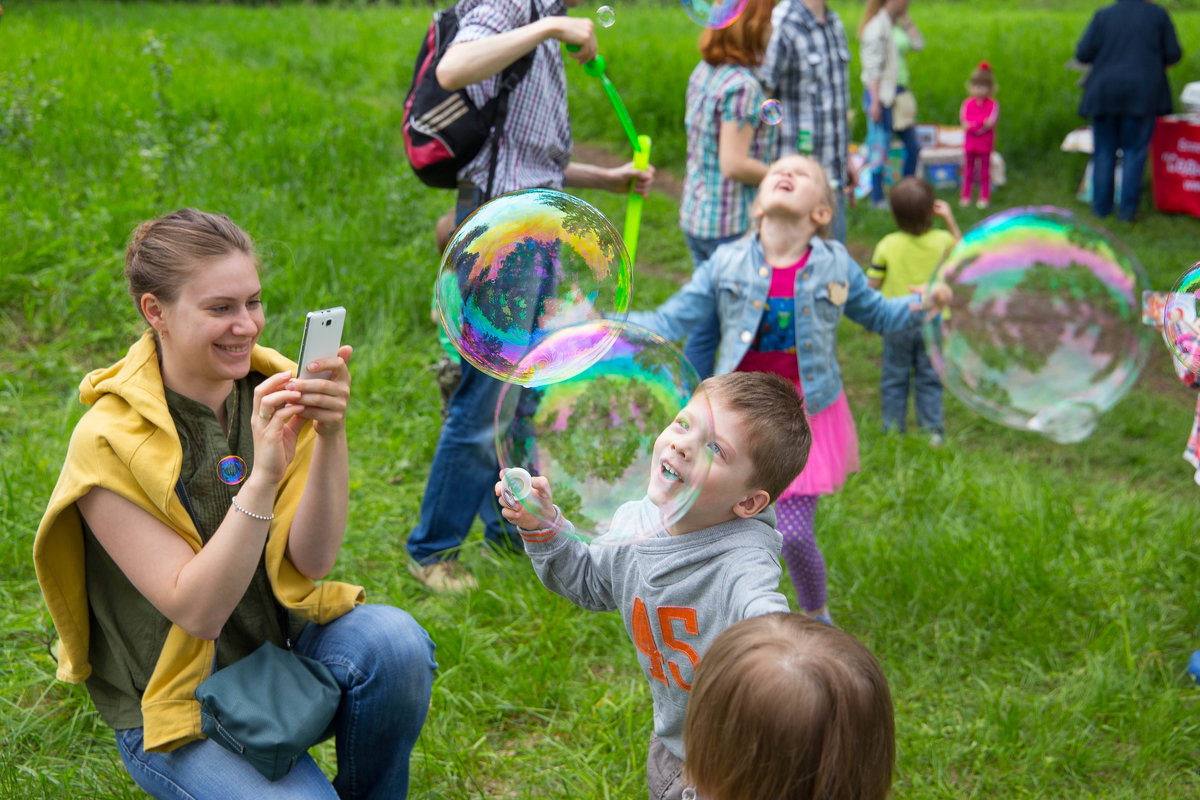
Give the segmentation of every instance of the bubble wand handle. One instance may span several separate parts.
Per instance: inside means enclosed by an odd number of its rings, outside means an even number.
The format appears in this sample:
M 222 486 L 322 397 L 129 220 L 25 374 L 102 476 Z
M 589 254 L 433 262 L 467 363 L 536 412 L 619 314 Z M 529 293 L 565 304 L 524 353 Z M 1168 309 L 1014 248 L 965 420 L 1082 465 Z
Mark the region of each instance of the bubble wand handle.
M 627 110 L 615 87 L 606 74 L 606 62 L 602 56 L 598 55 L 592 60 L 583 64 L 584 72 L 590 76 L 600 78 L 602 86 L 635 153 L 638 152 L 639 146 L 638 136 Z M 580 48 L 576 45 L 567 45 L 567 51 L 576 53 Z
M 606 74 L 606 61 L 598 54 L 594 59 L 583 64 L 585 73 L 593 77 L 598 77 L 605 92 L 632 147 L 634 153 L 633 162 L 636 169 L 645 170 L 649 165 L 651 141 L 649 137 L 638 135 L 626 108 L 615 87 Z M 626 216 L 624 239 L 631 263 L 636 263 L 636 253 L 643 203 L 642 196 L 633 191 L 631 187 Z M 578 45 L 567 45 L 568 52 L 576 52 L 580 49 Z
M 633 190 L 631 180 L 631 188 L 627 205 L 624 233 L 623 237 L 630 260 L 631 265 L 636 264 L 636 255 L 644 197 Z M 647 169 L 649 165 L 651 148 L 651 138 L 641 134 L 638 138 L 639 148 L 635 149 L 633 160 L 633 164 L 636 169 L 643 170 Z
M 501 493 L 502 502 L 508 508 L 516 510 L 519 502 L 528 497 L 532 491 L 531 474 L 521 467 L 512 467 L 504 471 Z

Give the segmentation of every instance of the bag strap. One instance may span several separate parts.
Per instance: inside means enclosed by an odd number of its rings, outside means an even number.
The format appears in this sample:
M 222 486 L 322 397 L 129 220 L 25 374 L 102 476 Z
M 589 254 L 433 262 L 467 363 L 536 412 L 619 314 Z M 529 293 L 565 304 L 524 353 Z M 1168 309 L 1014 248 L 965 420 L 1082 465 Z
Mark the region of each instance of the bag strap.
M 498 157 L 499 139 L 506 123 L 509 95 L 526 76 L 536 54 L 537 47 L 504 69 L 500 76 L 500 82 L 495 99 L 497 109 L 490 137 L 490 163 L 486 190 L 482 199 L 485 203 L 492 198 Z M 535 0 L 530 0 L 530 25 L 540 17 Z

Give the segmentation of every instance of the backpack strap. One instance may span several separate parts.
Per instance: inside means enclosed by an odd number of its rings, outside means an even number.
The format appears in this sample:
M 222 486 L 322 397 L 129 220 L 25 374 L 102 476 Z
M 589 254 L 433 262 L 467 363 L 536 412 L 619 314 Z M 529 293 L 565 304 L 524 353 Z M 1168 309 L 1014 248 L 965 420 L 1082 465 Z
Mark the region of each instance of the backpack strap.
M 486 190 L 483 196 L 483 202 L 489 201 L 492 197 L 498 157 L 499 140 L 504 128 L 507 116 L 509 95 L 525 77 L 538 50 L 535 48 L 502 71 L 496 96 L 494 100 L 497 104 L 497 111 L 490 139 L 490 163 Z M 530 0 L 530 24 L 540 18 L 535 0 Z

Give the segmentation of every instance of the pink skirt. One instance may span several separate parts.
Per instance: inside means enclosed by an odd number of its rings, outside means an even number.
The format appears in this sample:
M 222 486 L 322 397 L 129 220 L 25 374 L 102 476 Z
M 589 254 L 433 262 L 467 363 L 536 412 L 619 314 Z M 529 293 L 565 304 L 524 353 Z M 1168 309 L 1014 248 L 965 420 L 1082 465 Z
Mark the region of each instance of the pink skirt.
M 860 466 L 857 433 L 855 425 L 844 390 L 832 405 L 808 418 L 812 434 L 812 444 L 805 468 L 783 493 L 782 497 L 829 494 L 839 491 L 850 473 L 857 472 Z

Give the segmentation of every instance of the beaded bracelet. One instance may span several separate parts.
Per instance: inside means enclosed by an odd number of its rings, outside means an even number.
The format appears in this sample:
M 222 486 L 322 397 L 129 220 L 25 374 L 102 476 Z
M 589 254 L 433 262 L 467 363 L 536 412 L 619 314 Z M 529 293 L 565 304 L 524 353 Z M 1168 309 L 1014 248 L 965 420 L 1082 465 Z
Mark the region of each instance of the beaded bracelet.
M 238 503 L 235 495 L 231 499 L 233 507 L 240 512 L 254 519 L 261 521 L 270 521 L 274 519 L 275 515 L 273 511 L 269 516 L 260 515 L 247 510 Z

